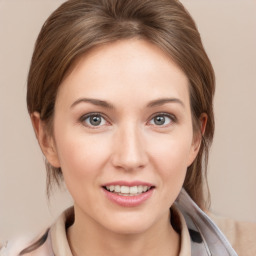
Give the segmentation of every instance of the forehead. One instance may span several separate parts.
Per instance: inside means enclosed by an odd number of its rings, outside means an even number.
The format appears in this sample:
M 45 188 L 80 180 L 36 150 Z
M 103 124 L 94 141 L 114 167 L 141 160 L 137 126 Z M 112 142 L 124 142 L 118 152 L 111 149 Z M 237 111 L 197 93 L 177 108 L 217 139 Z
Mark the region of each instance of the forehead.
M 81 57 L 77 61 L 70 72 L 63 81 L 59 90 L 59 94 L 73 95 L 74 97 L 78 97 L 80 93 L 85 93 L 92 97 L 105 97 L 115 92 L 115 97 L 118 92 L 132 90 L 134 97 L 138 94 L 149 95 L 156 98 L 168 94 L 176 94 L 170 96 L 183 97 L 188 94 L 188 79 L 181 69 L 158 47 L 144 40 L 138 39 L 130 39 L 116 42 L 101 46 L 96 47 Z

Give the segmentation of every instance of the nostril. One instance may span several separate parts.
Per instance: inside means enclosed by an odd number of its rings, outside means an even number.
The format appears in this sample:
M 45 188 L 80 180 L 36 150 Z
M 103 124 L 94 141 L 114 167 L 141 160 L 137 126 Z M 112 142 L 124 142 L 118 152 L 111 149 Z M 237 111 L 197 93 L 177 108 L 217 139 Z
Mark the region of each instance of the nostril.
M 148 160 L 148 159 L 144 146 L 145 145 L 142 141 L 142 136 L 136 135 L 132 135 L 130 134 L 135 133 L 134 131 L 130 133 L 127 133 L 116 141 L 113 152 L 112 153 L 112 162 L 115 167 L 121 170 L 121 169 L 129 171 L 131 171 L 135 169 L 140 169 L 144 168 Z

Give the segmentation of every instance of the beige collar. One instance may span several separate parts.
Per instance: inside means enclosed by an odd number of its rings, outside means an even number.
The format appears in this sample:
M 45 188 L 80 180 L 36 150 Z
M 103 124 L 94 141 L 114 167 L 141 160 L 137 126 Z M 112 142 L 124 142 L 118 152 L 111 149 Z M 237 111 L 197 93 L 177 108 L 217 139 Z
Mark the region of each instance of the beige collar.
M 66 231 L 66 225 L 67 219 L 73 218 L 74 214 L 74 211 L 73 206 L 62 213 L 55 223 L 51 226 L 50 231 L 50 235 L 52 244 L 52 248 L 55 256 L 64 256 L 62 255 L 69 256 L 73 256 L 68 242 Z
M 52 248 L 55 256 L 72 256 L 72 254 L 68 241 L 67 237 L 66 230 L 67 223 L 71 221 L 74 217 L 74 211 L 73 207 L 72 207 L 63 212 L 63 213 L 52 226 L 50 230 L 50 235 L 52 244 Z M 181 235 L 181 243 L 179 256 L 186 256 L 191 255 L 191 246 L 190 237 L 186 223 L 184 218 L 180 211 L 176 208 L 172 206 L 172 212 L 176 215 L 176 219 L 177 219 L 179 223 L 178 223 Z

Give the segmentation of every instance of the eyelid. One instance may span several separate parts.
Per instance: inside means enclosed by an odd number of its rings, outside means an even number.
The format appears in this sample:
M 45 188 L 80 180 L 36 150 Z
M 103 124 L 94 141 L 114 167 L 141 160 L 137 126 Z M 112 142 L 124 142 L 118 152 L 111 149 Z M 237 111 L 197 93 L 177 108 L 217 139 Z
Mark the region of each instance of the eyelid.
M 83 123 L 83 125 L 90 128 L 95 128 L 93 129 L 99 128 L 106 125 L 94 126 L 90 125 L 86 125 L 84 121 L 89 117 L 93 116 L 97 116 L 97 115 L 104 119 L 106 121 L 107 125 L 109 125 L 111 124 L 111 120 L 104 114 L 100 112 L 90 112 L 88 113 L 83 115 L 79 118 L 79 122 L 82 123 Z M 159 112 L 152 114 L 147 122 L 148 125 L 153 125 L 149 122 L 154 118 L 158 116 L 163 116 L 167 117 L 171 119 L 171 123 L 166 125 L 160 126 L 157 127 L 161 128 L 166 127 L 172 125 L 172 124 L 177 122 L 177 119 L 175 115 L 165 112 Z
M 90 117 L 93 116 L 99 116 L 105 120 L 108 126 L 110 123 L 109 118 L 106 117 L 106 115 L 100 112 L 90 112 L 88 113 L 83 115 L 79 118 L 79 122 L 83 123 L 84 126 L 87 127 L 94 129 L 100 128 L 101 127 L 106 125 L 94 126 L 85 124 L 85 120 Z
M 175 115 L 165 112 L 158 112 L 156 113 L 155 113 L 152 115 L 150 117 L 147 123 L 148 123 L 154 118 L 158 116 L 163 116 L 167 117 L 171 119 L 171 123 L 167 125 L 159 126 L 158 126 L 159 128 L 163 127 L 161 128 L 166 127 L 172 125 L 172 124 L 177 122 L 177 119 Z M 150 123 L 149 125 L 151 125 Z

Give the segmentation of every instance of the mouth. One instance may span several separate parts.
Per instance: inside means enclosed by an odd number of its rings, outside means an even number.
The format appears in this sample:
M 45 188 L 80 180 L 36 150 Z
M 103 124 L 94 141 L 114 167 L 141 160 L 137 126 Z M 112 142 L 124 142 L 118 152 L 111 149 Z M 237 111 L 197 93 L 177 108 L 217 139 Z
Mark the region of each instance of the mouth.
M 138 181 L 129 182 L 123 181 L 117 181 L 106 184 L 103 185 L 102 188 L 105 193 L 106 197 L 112 202 L 122 207 L 136 207 L 142 205 L 152 197 L 155 188 L 152 184 Z
M 103 188 L 109 192 L 116 194 L 120 196 L 137 196 L 145 193 L 154 188 L 154 186 L 141 185 L 135 186 L 116 185 L 110 185 L 108 186 L 103 186 Z

